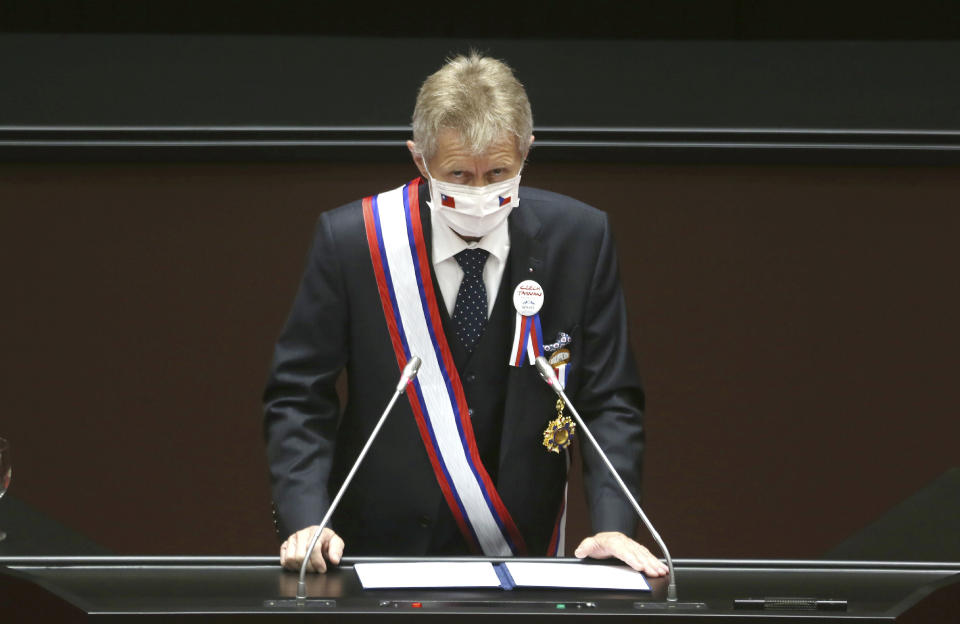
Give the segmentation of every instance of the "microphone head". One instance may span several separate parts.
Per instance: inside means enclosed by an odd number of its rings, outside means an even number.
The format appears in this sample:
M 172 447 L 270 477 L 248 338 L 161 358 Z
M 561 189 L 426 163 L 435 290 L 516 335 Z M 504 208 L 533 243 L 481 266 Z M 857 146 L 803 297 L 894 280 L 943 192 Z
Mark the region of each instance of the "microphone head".
M 417 374 L 422 362 L 421 358 L 415 355 L 413 355 L 407 363 L 405 367 L 404 374 L 408 379 L 412 380 Z
M 536 367 L 541 377 L 545 382 L 556 390 L 559 383 L 553 368 L 544 356 L 538 356 L 535 361 Z
M 403 391 L 410 382 L 416 377 L 422 361 L 418 356 L 413 355 L 406 364 L 401 374 L 401 376 L 396 389 L 397 393 Z

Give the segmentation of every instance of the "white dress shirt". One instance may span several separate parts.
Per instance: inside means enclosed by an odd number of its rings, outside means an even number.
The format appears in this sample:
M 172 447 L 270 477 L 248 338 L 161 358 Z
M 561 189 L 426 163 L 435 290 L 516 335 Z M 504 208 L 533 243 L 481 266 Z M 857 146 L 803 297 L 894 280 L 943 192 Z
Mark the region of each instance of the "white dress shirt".
M 431 210 L 432 248 L 432 261 L 435 273 L 448 314 L 452 318 L 459 289 L 464 273 L 454 256 L 464 249 L 481 248 L 487 250 L 490 254 L 485 264 L 483 272 L 483 280 L 487 295 L 487 313 L 488 319 L 492 312 L 502 279 L 510 248 L 508 220 L 506 219 L 492 231 L 476 242 L 468 242 L 459 237 L 447 224 L 442 215 L 438 215 L 428 200 Z

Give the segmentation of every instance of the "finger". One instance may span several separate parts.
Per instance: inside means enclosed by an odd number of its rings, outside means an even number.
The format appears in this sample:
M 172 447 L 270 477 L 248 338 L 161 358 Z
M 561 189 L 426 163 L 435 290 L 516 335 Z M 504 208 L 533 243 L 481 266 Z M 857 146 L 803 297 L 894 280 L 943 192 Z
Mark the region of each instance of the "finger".
M 286 543 L 287 546 L 284 555 L 284 567 L 289 570 L 295 570 L 299 569 L 299 562 L 297 559 L 297 534 L 292 534 Z
M 590 558 L 603 559 L 617 556 L 616 554 L 621 547 L 621 543 L 615 535 L 610 534 L 600 533 L 585 539 L 581 544 L 581 547 L 585 547 L 585 556 Z
M 314 572 L 325 573 L 327 568 L 324 556 L 330 537 L 330 532 L 325 528 L 318 539 L 310 558 L 310 565 Z
M 654 555 L 645 547 L 641 545 L 638 545 L 640 558 L 644 562 L 646 573 L 652 576 L 662 576 L 668 573 L 669 568 Z
M 280 563 L 282 567 L 285 567 L 286 561 L 287 540 L 281 544 L 280 551 Z
M 662 576 L 667 573 L 668 568 L 645 547 L 641 545 L 637 544 L 636 551 L 636 555 L 642 566 L 642 570 L 646 575 L 657 577 Z
M 589 556 L 593 551 L 594 545 L 597 541 L 590 536 L 582 541 L 575 551 L 573 551 L 573 556 L 582 559 Z
M 296 547 L 294 553 L 294 561 L 295 569 L 300 569 L 306 557 L 306 552 L 310 542 L 310 530 L 308 529 L 297 532 Z M 312 567 L 308 561 L 306 569 L 309 572 L 313 572 Z
M 640 572 L 644 572 L 646 566 L 641 554 L 637 548 L 633 548 L 632 545 L 625 545 L 614 553 L 614 556 L 626 564 L 634 570 Z
M 620 560 L 634 570 L 640 572 L 646 572 L 648 568 L 648 561 L 645 556 L 650 554 L 645 548 L 633 540 L 622 534 L 602 535 L 607 556 L 611 555 Z
M 340 536 L 334 533 L 328 543 L 327 552 L 327 558 L 332 564 L 337 565 L 339 564 L 345 547 L 345 543 Z
M 331 562 L 330 558 L 334 540 L 339 539 L 337 535 L 332 529 L 324 528 L 314 552 L 313 562 L 317 565 L 319 572 L 326 572 Z M 316 554 L 319 553 L 319 560 Z
M 585 558 L 593 555 L 598 546 L 597 540 L 593 537 L 587 537 L 578 546 L 573 555 L 578 558 Z
M 657 577 L 661 575 L 659 562 L 648 552 L 640 552 L 637 557 L 640 567 L 640 571 L 641 571 L 649 576 Z
M 326 566 L 323 558 L 324 532 L 322 531 L 317 539 L 308 561 L 307 566 L 308 571 L 315 573 L 319 572 L 321 573 L 326 571 Z M 307 537 L 302 557 L 302 559 L 307 559 L 307 551 L 311 543 L 313 543 L 317 527 L 312 527 L 306 531 Z
M 297 535 L 297 554 L 295 563 L 298 570 L 303 566 L 303 562 L 307 557 L 307 550 L 310 546 L 310 531 L 300 531 Z M 313 572 L 313 568 L 308 561 L 307 564 L 307 572 Z
M 649 553 L 648 571 L 647 573 L 652 576 L 664 576 L 669 572 L 669 568 L 657 558 Z

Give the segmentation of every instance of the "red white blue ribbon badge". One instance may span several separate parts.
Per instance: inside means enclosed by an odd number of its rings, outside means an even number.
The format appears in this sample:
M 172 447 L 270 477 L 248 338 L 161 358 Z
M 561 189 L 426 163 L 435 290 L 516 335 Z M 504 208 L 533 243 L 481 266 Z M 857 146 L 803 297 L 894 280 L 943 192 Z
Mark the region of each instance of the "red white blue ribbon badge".
M 534 363 L 536 358 L 544 355 L 542 330 L 540 321 L 539 312 L 543 305 L 544 295 L 542 287 L 535 280 L 524 280 L 518 284 L 514 291 L 513 299 L 515 308 L 517 312 L 516 317 L 515 333 L 508 361 L 511 366 L 518 367 L 523 365 L 524 353 L 527 354 L 530 364 Z

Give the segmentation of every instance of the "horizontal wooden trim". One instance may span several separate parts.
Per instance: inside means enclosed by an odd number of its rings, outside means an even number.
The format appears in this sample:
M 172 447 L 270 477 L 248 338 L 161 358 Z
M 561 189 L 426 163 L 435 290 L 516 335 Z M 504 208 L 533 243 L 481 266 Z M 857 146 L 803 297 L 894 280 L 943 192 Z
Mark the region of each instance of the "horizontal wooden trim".
M 63 160 L 211 160 L 238 158 L 276 160 L 338 159 L 386 161 L 407 159 L 404 143 L 411 135 L 410 127 L 397 126 L 0 126 L 0 159 L 8 161 Z M 960 163 L 960 131 L 942 131 L 899 129 L 705 128 L 657 128 L 537 127 L 534 157 L 539 161 L 565 160 L 644 160 L 672 153 L 695 160 L 714 156 L 724 159 L 724 152 L 749 160 L 776 156 L 782 159 L 826 158 L 907 160 L 918 159 Z

